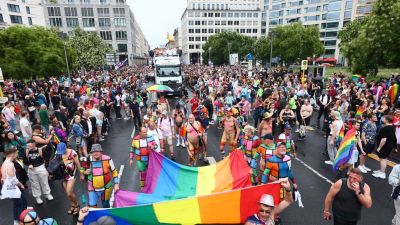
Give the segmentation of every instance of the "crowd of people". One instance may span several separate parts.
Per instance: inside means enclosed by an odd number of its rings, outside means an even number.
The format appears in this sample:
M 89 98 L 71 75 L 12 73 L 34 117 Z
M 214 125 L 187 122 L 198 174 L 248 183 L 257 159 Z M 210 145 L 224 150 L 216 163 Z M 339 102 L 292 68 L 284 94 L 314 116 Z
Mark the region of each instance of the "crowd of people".
M 327 166 L 333 165 L 344 134 L 353 131 L 356 135 L 351 157 L 341 165 L 337 172 L 339 181 L 333 185 L 325 201 L 324 218 L 330 220 L 330 205 L 335 197 L 350 197 L 358 207 L 352 208 L 354 217 L 350 218 L 343 214 L 351 205 L 333 203 L 333 218 L 336 224 L 356 224 L 362 206 L 371 208 L 369 185 L 360 185 L 363 174 L 372 170 L 366 166 L 366 155 L 376 151 L 380 161 L 380 170 L 373 171 L 372 176 L 382 179 L 386 178 L 387 159 L 393 151 L 400 149 L 400 103 L 397 92 L 399 77 L 370 82 L 361 77 L 353 80 L 342 74 L 334 74 L 325 79 L 319 74 L 305 77 L 298 73 L 279 68 L 272 71 L 256 68 L 251 72 L 241 66 L 226 66 L 212 67 L 201 65 L 191 65 L 182 67 L 185 78 L 185 91 L 182 97 L 170 102 L 163 94 L 157 96 L 153 93 L 148 93 L 145 88 L 146 76 L 151 71 L 151 67 L 131 67 L 113 71 L 89 71 L 84 74 L 76 73 L 69 77 L 52 78 L 45 81 L 32 81 L 26 82 L 6 80 L 3 87 L 4 96 L 8 97 L 0 116 L 1 149 L 5 157 L 2 166 L 2 183 L 13 185 L 22 193 L 19 198 L 13 198 L 15 224 L 19 223 L 19 216 L 26 207 L 25 191 L 28 179 L 37 204 L 44 204 L 43 197 L 49 201 L 53 199 L 48 181 L 54 179 L 62 179 L 66 196 L 71 206 L 67 214 L 78 216 L 80 208 L 74 189 L 77 177 L 82 182 L 87 182 L 88 206 L 96 207 L 100 198 L 103 207 L 110 207 L 111 193 L 119 189 L 118 170 L 111 157 L 105 154 L 100 143 L 106 139 L 113 120 L 124 119 L 133 122 L 132 140 L 129 153 L 130 165 L 136 162 L 141 188 L 145 185 L 150 151 L 158 151 L 175 161 L 177 148 L 186 149 L 189 167 L 207 163 L 207 132 L 212 126 L 221 130 L 219 148 L 221 156 L 226 157 L 232 150 L 241 149 L 248 164 L 252 168 L 251 181 L 255 185 L 278 181 L 282 183 L 281 204 L 273 212 L 270 196 L 263 196 L 260 200 L 260 213 L 252 216 L 245 224 L 280 224 L 278 214 L 294 200 L 291 193 L 297 191 L 297 185 L 291 162 L 297 155 L 296 141 L 306 139 L 308 130 L 320 129 L 325 132 L 326 142 L 325 153 Z M 400 178 L 390 179 L 390 183 L 398 187 Z M 396 203 L 396 216 L 400 217 L 400 203 Z M 58 177 L 57 169 L 62 165 L 62 176 Z

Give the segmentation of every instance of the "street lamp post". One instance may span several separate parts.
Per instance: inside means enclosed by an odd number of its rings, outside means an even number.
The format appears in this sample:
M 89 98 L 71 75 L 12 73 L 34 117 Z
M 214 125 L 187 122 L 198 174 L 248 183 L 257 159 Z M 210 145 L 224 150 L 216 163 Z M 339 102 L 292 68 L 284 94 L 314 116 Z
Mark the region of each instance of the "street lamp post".
M 271 44 L 270 51 L 270 68 L 272 68 L 272 59 L 273 47 L 273 43 L 274 33 L 271 31 L 270 37 L 271 35 L 270 40 Z
M 66 46 L 65 40 L 67 35 L 65 33 L 61 32 L 60 31 L 59 36 L 62 39 L 63 43 L 64 53 L 67 69 L 68 77 L 69 81 L 71 79 L 70 75 L 69 64 L 67 55 Z
M 230 63 L 230 59 L 231 51 L 232 43 L 230 42 L 228 42 L 228 47 L 229 57 L 228 55 L 229 65 Z

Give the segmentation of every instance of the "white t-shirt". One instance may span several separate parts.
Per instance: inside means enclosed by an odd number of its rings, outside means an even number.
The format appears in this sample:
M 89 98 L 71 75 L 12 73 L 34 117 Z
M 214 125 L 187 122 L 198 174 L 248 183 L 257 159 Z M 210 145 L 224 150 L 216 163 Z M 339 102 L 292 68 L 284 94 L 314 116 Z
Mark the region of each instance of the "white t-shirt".
M 27 118 L 23 117 L 20 120 L 20 127 L 22 134 L 24 138 L 31 138 L 32 130 L 31 125 Z
M 159 152 L 161 151 L 160 144 L 160 139 L 163 139 L 162 133 L 160 129 L 158 128 L 157 128 L 153 130 L 148 129 L 147 134 L 149 136 L 153 137 L 157 145 L 157 149 L 154 151 Z

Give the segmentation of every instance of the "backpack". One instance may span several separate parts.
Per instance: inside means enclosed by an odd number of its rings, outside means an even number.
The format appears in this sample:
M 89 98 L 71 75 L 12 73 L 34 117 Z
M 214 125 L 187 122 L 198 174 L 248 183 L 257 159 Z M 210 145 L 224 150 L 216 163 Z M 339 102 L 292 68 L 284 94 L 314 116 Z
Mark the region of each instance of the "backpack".
M 55 180 L 60 180 L 64 178 L 64 175 L 66 167 L 64 163 L 63 164 L 62 156 L 60 155 L 56 155 L 54 158 L 49 161 L 49 164 L 47 169 L 49 173 L 49 176 L 50 180 L 54 181 Z

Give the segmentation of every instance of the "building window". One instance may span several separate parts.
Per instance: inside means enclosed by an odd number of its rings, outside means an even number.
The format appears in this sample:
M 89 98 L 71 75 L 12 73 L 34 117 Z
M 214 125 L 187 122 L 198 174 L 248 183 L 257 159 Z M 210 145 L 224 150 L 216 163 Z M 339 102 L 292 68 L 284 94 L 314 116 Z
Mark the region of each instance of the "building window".
M 208 13 L 208 17 L 214 17 L 214 14 L 212 13 Z
M 220 21 L 215 21 L 215 25 L 218 26 L 220 25 Z
M 100 4 L 102 5 L 106 5 L 108 3 L 107 0 L 100 0 Z
M 194 29 L 189 29 L 188 33 L 189 32 L 190 33 L 194 33 Z
M 214 34 L 214 29 L 208 29 L 208 33 L 212 34 L 213 32 Z
M 22 17 L 21 16 L 11 15 L 10 16 L 11 23 L 16 24 L 23 24 L 22 19 Z
M 127 40 L 127 32 L 125 31 L 116 31 L 116 40 Z
M 79 16 L 77 14 L 77 9 L 74 7 L 66 7 L 64 8 L 65 12 L 65 15 L 68 17 L 75 17 Z
M 189 20 L 188 24 L 191 26 L 194 25 L 194 21 L 193 20 Z
M 88 4 L 92 3 L 91 2 L 90 0 L 83 0 L 83 3 Z
M 345 9 L 347 10 L 348 9 L 352 9 L 353 7 L 353 1 L 346 1 Z
M 119 4 L 124 4 L 125 2 L 125 0 L 116 0 L 116 3 Z
M 352 13 L 352 11 L 345 11 L 344 15 L 344 19 L 351 19 Z
M 114 17 L 115 16 L 121 17 L 125 16 L 125 8 L 113 8 Z
M 68 3 L 73 4 L 75 3 L 75 0 L 68 0 Z
M 118 51 L 119 52 L 127 52 L 127 44 L 119 44 L 117 45 Z
M 202 29 L 202 33 L 205 34 L 207 33 L 207 29 Z
M 81 8 L 82 17 L 94 17 L 94 15 L 93 8 Z
M 201 37 L 196 37 L 195 39 L 196 41 L 200 41 L 201 39 Z
M 189 41 L 192 41 L 190 42 L 194 41 L 194 37 L 189 37 Z
M 110 27 L 111 25 L 111 23 L 110 18 L 99 18 L 98 20 L 100 28 L 101 27 Z
M 77 27 L 79 26 L 79 22 L 78 18 L 66 18 L 66 21 L 67 27 Z
M 47 8 L 48 10 L 48 15 L 51 16 L 61 16 L 61 11 L 59 7 L 49 7 Z
M 62 19 L 60 18 L 49 18 L 50 24 L 50 26 L 55 27 L 62 27 Z
M 339 20 L 340 16 L 340 12 L 335 12 L 333 13 L 328 13 L 327 16 L 327 20 Z
M 253 33 L 258 33 L 258 29 L 253 29 Z
M 117 26 L 126 26 L 126 19 L 124 18 L 114 18 L 114 25 Z
M 214 21 L 210 20 L 209 22 L 208 20 L 208 25 L 210 26 L 214 25 Z
M 109 15 L 109 8 L 97 8 L 98 16 L 101 17 L 108 17 Z
M 341 10 L 341 1 L 337 2 L 329 3 L 328 8 L 327 6 L 328 11 L 337 11 Z
M 335 40 L 328 40 L 330 41 L 325 41 L 324 44 L 326 46 L 336 46 L 337 41 Z
M 194 45 L 189 45 L 189 49 L 194 49 Z
M 321 26 L 322 29 L 331 28 L 338 28 L 339 24 L 339 22 L 332 22 L 328 23 L 322 23 Z
M 325 51 L 325 55 L 334 55 L 335 53 L 335 49 L 326 49 Z
M 94 18 L 82 18 L 83 26 L 84 27 L 95 27 L 95 22 Z
M 228 21 L 228 25 L 233 25 L 233 21 Z
M 4 23 L 3 15 L 1 13 L 0 16 L 0 23 Z
M 29 25 L 33 25 L 32 20 L 32 18 L 30 17 L 28 17 L 28 23 Z
M 7 4 L 9 12 L 10 11 L 11 12 L 20 13 L 20 10 L 19 5 L 9 4 Z
M 215 13 L 215 17 L 221 17 L 220 13 Z
M 100 31 L 100 35 L 103 40 L 112 40 L 112 35 L 111 31 Z
M 30 7 L 26 6 L 26 12 L 27 14 L 31 14 L 30 9 Z
M 200 33 L 200 29 L 195 29 L 195 33 L 199 34 Z

